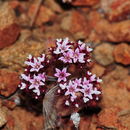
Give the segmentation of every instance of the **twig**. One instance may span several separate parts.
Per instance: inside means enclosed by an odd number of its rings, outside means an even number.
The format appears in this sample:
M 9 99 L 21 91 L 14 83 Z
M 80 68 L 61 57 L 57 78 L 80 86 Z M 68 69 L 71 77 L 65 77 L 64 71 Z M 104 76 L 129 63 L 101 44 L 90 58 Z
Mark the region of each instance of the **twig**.
M 118 113 L 118 115 L 119 117 L 129 115 L 130 114 L 130 110 L 124 110 Z
M 49 82 L 50 81 L 57 81 L 55 77 L 49 76 L 47 76 Z
M 12 100 L 12 96 L 13 97 L 18 94 L 19 90 L 20 89 L 15 89 L 17 90 L 8 96 L 5 96 L 0 94 L 0 98 L 4 100 Z
M 38 2 L 34 13 L 30 23 L 30 27 L 32 28 L 32 27 L 35 22 L 35 20 L 37 16 L 38 12 L 40 8 L 40 6 L 43 0 L 39 0 Z
M 100 128 L 104 130 L 119 130 L 115 127 L 111 127 L 102 125 L 96 127 L 99 128 Z
M 20 105 L 20 99 L 18 93 L 19 95 L 19 90 L 18 88 L 15 92 L 8 96 L 0 95 L 0 98 L 4 101 L 11 101 L 15 102 L 16 105 Z
M 119 130 L 115 127 L 111 127 L 102 125 L 98 126 L 95 128 L 100 128 L 104 130 Z

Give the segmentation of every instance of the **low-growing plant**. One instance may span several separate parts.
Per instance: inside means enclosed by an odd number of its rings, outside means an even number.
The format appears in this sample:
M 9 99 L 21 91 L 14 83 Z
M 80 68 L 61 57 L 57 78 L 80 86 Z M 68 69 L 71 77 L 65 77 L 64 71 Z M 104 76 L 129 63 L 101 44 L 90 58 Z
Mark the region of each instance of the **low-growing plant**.
M 74 42 L 71 41 L 67 38 L 63 39 L 56 39 L 54 44 L 53 47 L 48 48 L 48 52 L 46 54 L 42 54 L 38 57 L 35 57 L 31 55 L 30 54 L 25 62 L 26 66 L 25 70 L 23 74 L 21 74 L 21 82 L 19 86 L 19 88 L 29 94 L 34 98 L 37 100 L 43 99 L 43 113 L 45 117 L 45 129 L 52 128 L 56 128 L 58 125 L 57 120 L 59 116 L 55 107 L 56 103 L 58 99 L 63 98 L 62 102 L 62 106 L 66 109 L 72 109 L 71 114 L 72 114 L 71 118 L 73 121 L 76 127 L 78 127 L 77 122 L 81 118 L 77 118 L 76 122 L 75 120 L 74 122 L 74 117 L 79 117 L 79 116 L 76 112 L 83 107 L 92 106 L 98 102 L 101 96 L 101 90 L 100 83 L 102 80 L 94 74 L 91 73 L 89 69 L 89 65 L 91 64 L 91 56 L 92 48 L 86 43 L 80 42 L 82 41 Z

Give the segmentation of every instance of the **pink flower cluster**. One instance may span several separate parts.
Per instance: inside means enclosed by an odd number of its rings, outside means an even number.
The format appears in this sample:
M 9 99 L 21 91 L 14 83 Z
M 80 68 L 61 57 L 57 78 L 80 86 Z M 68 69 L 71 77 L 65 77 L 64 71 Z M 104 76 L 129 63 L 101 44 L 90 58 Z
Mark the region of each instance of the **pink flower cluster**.
M 99 98 L 100 93 L 101 95 L 101 90 L 97 88 L 98 84 L 103 81 L 101 79 L 97 78 L 95 74 L 93 75 L 88 71 L 86 75 L 86 77 L 78 78 L 77 78 L 73 80 L 69 80 L 68 82 L 60 83 L 59 86 L 60 88 L 58 89 L 58 93 L 62 95 L 63 93 L 66 97 L 67 96 L 65 103 L 65 105 L 69 106 L 72 105 L 76 105 L 74 106 L 79 107 L 79 105 L 89 102 L 91 100 L 98 100 Z M 80 95 L 80 96 L 77 95 L 81 94 Z
M 68 80 L 66 79 L 68 78 L 65 78 L 71 75 L 71 74 L 66 72 L 67 70 L 67 68 L 62 68 L 64 69 L 60 70 L 56 68 L 56 73 L 53 75 L 55 76 L 59 79 L 57 81 L 59 82 Z
M 89 62 L 91 61 L 88 55 L 92 50 L 93 49 L 88 46 L 86 46 L 86 44 L 80 41 L 78 41 L 75 45 L 72 41 L 71 43 L 68 38 L 63 39 L 65 40 L 59 39 L 57 39 L 56 43 L 56 47 L 54 51 L 53 49 L 53 54 L 59 55 L 58 61 L 59 60 L 60 60 L 64 63 L 84 63 Z
M 21 74 L 21 78 L 22 80 L 20 86 L 19 84 L 20 89 L 27 91 L 28 93 L 32 93 L 33 96 L 37 99 L 41 94 L 42 93 L 46 90 L 46 87 L 42 87 L 45 86 L 46 74 L 44 71 L 44 69 L 48 62 L 46 58 L 45 59 L 45 54 L 42 54 L 40 57 L 36 58 L 31 55 L 28 56 L 28 60 L 26 61 L 25 62 L 26 66 L 27 64 L 27 69 L 26 67 L 24 74 Z
M 63 39 L 57 39 L 54 44 L 55 44 L 55 47 L 49 48 L 49 53 L 45 54 L 43 54 L 39 57 L 33 57 L 31 54 L 25 62 L 26 66 L 27 64 L 25 71 L 21 76 L 21 81 L 20 86 L 19 84 L 20 89 L 24 90 L 32 95 L 37 99 L 40 97 L 44 96 L 45 93 L 48 88 L 48 84 L 51 82 L 58 85 L 58 89 L 57 93 L 59 96 L 64 96 L 65 98 L 65 103 L 64 101 L 65 106 L 73 106 L 77 107 L 88 104 L 93 101 L 98 101 L 100 97 L 101 93 L 101 91 L 100 84 L 101 80 L 90 72 L 88 66 L 89 65 L 91 61 L 90 56 L 90 52 L 93 50 L 87 44 L 80 41 L 76 42 L 72 42 L 67 38 Z M 71 66 L 74 66 L 75 70 L 71 71 Z M 76 70 L 77 74 L 76 76 L 75 72 Z

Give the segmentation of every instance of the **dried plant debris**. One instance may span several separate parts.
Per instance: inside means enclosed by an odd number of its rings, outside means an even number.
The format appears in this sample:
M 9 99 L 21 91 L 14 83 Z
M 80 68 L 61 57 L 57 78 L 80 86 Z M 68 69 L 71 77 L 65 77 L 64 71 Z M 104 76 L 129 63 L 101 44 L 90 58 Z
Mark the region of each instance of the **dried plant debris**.
M 57 127 L 57 125 L 58 119 L 57 121 L 58 118 L 56 110 L 54 107 L 56 98 L 56 95 L 55 94 L 58 88 L 58 86 L 55 86 L 51 88 L 45 95 L 43 102 L 43 115 L 45 118 L 44 129 L 46 130 L 53 129 Z

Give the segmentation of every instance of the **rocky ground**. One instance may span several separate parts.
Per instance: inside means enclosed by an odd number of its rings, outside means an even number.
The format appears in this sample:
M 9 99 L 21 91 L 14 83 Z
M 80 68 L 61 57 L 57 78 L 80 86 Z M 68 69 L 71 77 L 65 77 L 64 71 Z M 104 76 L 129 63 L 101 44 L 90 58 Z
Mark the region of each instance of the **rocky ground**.
M 62 0 L 2 0 L 0 3 L 0 96 L 0 124 L 1 130 L 43 130 L 44 118 L 41 111 L 42 107 L 40 103 L 37 103 L 23 96 L 16 93 L 19 82 L 19 75 L 24 71 L 24 62 L 29 53 L 37 57 L 41 52 L 46 52 L 46 49 L 53 44 L 54 39 L 68 37 L 72 40 L 81 40 L 85 42 L 89 42 L 94 49 L 92 56 L 93 57 L 92 72 L 103 79 L 102 88 L 103 93 L 102 98 L 98 106 L 97 110 L 85 110 L 85 114 L 82 116 L 80 124 L 80 130 L 130 130 L 130 44 L 130 0 L 71 0 L 70 3 L 63 3 Z M 73 130 L 74 128 L 71 121 L 67 120 L 64 127 L 65 130 Z

